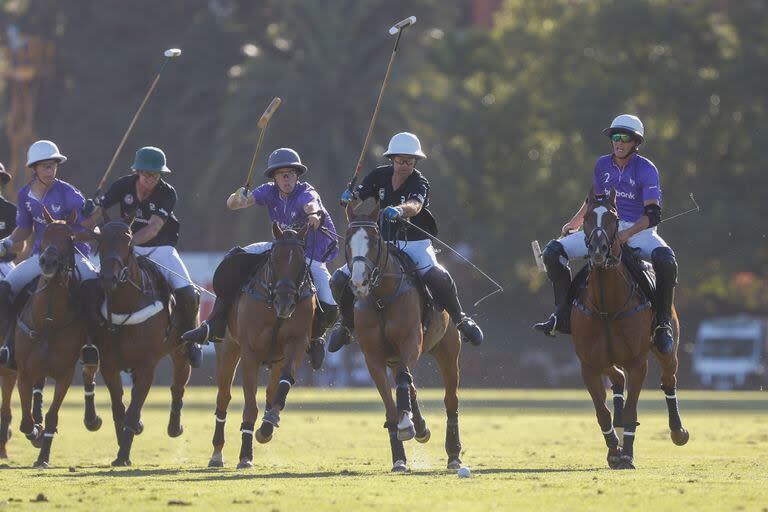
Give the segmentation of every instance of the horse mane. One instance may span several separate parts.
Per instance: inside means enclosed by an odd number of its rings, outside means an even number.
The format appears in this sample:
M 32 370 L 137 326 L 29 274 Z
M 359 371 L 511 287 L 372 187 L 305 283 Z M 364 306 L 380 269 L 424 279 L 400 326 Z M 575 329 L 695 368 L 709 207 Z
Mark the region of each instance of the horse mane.
M 370 197 L 361 202 L 352 209 L 353 216 L 371 216 L 375 211 L 378 207 L 378 203 L 375 198 Z

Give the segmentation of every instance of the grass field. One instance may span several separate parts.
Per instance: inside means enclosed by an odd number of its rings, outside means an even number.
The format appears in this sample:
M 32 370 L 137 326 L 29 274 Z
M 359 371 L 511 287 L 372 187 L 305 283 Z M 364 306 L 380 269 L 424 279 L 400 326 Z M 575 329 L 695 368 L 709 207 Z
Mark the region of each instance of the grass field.
M 458 479 L 455 471 L 445 471 L 444 435 L 445 427 L 441 393 L 436 390 L 421 390 L 422 408 L 434 435 L 426 446 L 412 441 L 406 444 L 411 474 L 391 475 L 389 448 L 381 404 L 374 390 L 292 390 L 280 427 L 270 445 L 254 445 L 254 469 L 234 470 L 239 450 L 240 394 L 238 389 L 229 412 L 224 469 L 207 469 L 213 425 L 213 388 L 191 388 L 185 400 L 183 437 L 171 439 L 165 435 L 169 398 L 167 389 L 155 389 L 144 411 L 145 432 L 134 443 L 132 468 L 111 469 L 110 465 L 117 451 L 104 388 L 97 397 L 105 426 L 97 433 L 88 433 L 81 423 L 82 391 L 74 388 L 66 400 L 48 471 L 30 469 L 38 453 L 17 431 L 19 414 L 14 410 L 14 436 L 9 445 L 9 459 L 0 461 L 0 510 L 166 510 L 170 508 L 268 511 L 405 509 L 414 510 L 607 510 L 619 507 L 626 510 L 768 511 L 768 392 L 723 393 L 680 391 L 682 418 L 692 434 L 690 443 L 676 448 L 668 438 L 662 392 L 646 389 L 641 397 L 635 471 L 614 472 L 606 468 L 604 444 L 586 391 L 533 391 L 463 390 L 460 420 L 465 464 L 472 468 L 472 479 Z M 36 501 L 41 492 L 47 501 Z

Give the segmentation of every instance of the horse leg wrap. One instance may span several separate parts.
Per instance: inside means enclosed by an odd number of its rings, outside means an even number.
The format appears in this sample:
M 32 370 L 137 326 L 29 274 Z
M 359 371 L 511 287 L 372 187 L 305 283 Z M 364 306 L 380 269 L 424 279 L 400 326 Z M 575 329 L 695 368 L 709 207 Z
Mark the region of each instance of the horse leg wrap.
M 398 430 L 397 423 L 386 423 L 385 426 L 388 430 L 393 464 L 399 460 L 407 463 L 403 442 L 398 439 L 397 434 Z
M 251 461 L 253 458 L 253 445 L 254 427 L 254 423 L 249 423 L 243 422 L 241 425 L 241 429 L 242 441 L 240 455 L 240 461 Z
M 635 437 L 635 433 L 636 429 L 639 424 L 636 422 L 632 424 L 625 424 L 624 428 L 623 445 L 622 451 L 624 455 L 633 458 L 633 448 Z
M 458 412 L 450 413 L 447 413 L 446 437 L 445 446 L 446 452 L 450 459 L 460 457 L 462 447 L 460 440 L 459 431 Z
M 47 427 L 43 435 L 43 441 L 41 449 L 39 455 L 37 463 L 38 465 L 42 463 L 48 463 L 50 458 L 50 453 L 53 439 L 56 432 L 55 429 L 51 431 Z
M 669 388 L 662 386 L 662 389 L 664 393 L 669 417 L 669 426 L 670 430 L 675 431 L 682 429 L 682 423 L 679 412 L 678 406 L 678 402 L 675 388 Z
M 406 371 L 400 370 L 396 376 L 396 403 L 398 412 L 406 412 L 410 413 L 412 409 L 411 404 L 411 394 L 410 389 L 412 382 L 412 376 Z
M 41 424 L 43 420 L 43 392 L 42 388 L 33 388 L 33 395 L 32 414 L 35 424 Z
M 118 459 L 125 460 L 129 460 L 133 441 L 136 434 L 136 430 L 124 425 L 120 437 L 118 455 Z
M 410 392 L 410 397 L 411 405 L 413 413 L 413 420 L 416 432 L 418 437 L 422 437 L 425 432 L 426 427 L 426 423 L 423 417 L 419 407 L 416 394 L 415 389 L 412 388 Z
M 226 420 L 227 412 L 225 411 L 216 410 L 215 415 L 216 421 L 215 426 L 215 430 L 212 443 L 214 447 L 223 446 L 225 437 L 224 435 L 225 429 Z
M 610 448 L 617 448 L 619 444 L 619 440 L 616 432 L 614 426 L 616 425 L 612 425 L 609 431 L 602 431 L 607 447 Z
M 95 404 L 95 383 L 84 383 L 85 418 L 89 421 L 94 420 L 96 415 Z
M 179 399 L 174 399 L 172 400 L 171 409 L 172 412 L 178 414 L 180 413 L 183 407 L 183 401 L 180 397 Z
M 273 403 L 273 408 L 277 408 L 278 411 L 284 409 L 287 395 L 295 381 L 291 376 L 282 376 L 278 384 Z
M 623 412 L 625 400 L 624 397 L 624 387 L 620 385 L 612 385 L 613 395 L 613 410 L 614 414 L 613 419 L 613 427 L 620 427 L 624 425 L 623 418 Z

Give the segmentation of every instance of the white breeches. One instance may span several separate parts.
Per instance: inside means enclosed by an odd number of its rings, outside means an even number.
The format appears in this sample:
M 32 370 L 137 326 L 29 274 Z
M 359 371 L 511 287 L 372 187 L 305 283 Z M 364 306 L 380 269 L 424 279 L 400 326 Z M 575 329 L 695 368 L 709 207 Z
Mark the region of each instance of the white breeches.
M 659 247 L 668 247 L 665 241 L 658 235 L 656 227 L 643 230 L 629 239 L 628 244 L 631 248 L 639 250 L 641 259 L 651 262 L 652 251 Z M 562 244 L 569 259 L 575 259 L 586 258 L 588 254 L 585 240 L 586 236 L 583 230 L 570 234 L 558 240 Z M 619 229 L 623 230 L 630 227 L 635 223 L 624 221 L 619 221 Z
M 154 262 L 159 264 L 157 268 L 171 286 L 174 291 L 192 284 L 189 273 L 175 248 L 171 246 L 143 247 L 135 246 L 135 254 L 145 256 Z
M 310 268 L 310 272 L 317 291 L 318 300 L 324 303 L 332 305 L 337 305 L 331 292 L 329 281 L 331 276 L 327 268 L 326 263 L 306 258 L 306 261 Z M 252 254 L 261 254 L 271 249 L 273 243 L 269 242 L 257 242 L 244 247 L 245 251 Z
M 18 294 L 24 286 L 25 286 L 42 273 L 39 264 L 39 255 L 35 254 L 22 262 L 10 270 L 6 275 L 5 279 L 11 286 L 14 295 Z M 79 253 L 75 253 L 74 259 L 82 281 L 98 278 L 96 271 L 89 261 Z

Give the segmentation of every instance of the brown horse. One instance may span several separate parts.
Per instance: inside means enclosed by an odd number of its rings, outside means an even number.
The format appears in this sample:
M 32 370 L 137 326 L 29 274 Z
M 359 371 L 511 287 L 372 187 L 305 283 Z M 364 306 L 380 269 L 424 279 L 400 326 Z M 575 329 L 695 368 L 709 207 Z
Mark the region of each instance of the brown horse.
M 78 218 L 75 211 L 67 221 L 53 220 L 46 210 L 44 214 L 47 225 L 42 236 L 39 260 L 41 274 L 34 292 L 19 316 L 15 332 L 16 344 L 17 379 L 22 412 L 20 431 L 37 446 L 42 447 L 34 467 L 48 467 L 52 442 L 58 426 L 58 411 L 71 383 L 81 348 L 86 343 L 86 327 L 80 308 L 76 306 L 74 294 L 77 284 L 74 267 L 75 234 L 72 228 Z M 46 377 L 53 377 L 56 381 L 54 395 L 45 419 L 45 429 L 32 415 L 33 384 Z
M 592 398 L 601 430 L 608 448 L 608 464 L 613 469 L 634 469 L 634 453 L 633 446 L 637 424 L 637 404 L 648 367 L 648 352 L 653 350 L 662 367 L 662 387 L 667 399 L 671 437 L 675 444 L 682 445 L 688 441 L 689 433 L 682 425 L 677 406 L 676 390 L 677 352 L 679 341 L 679 322 L 674 309 L 672 323 L 675 336 L 675 350 L 663 356 L 652 345 L 654 313 L 650 303 L 630 275 L 621 258 L 621 246 L 618 240 L 618 218 L 614 190 L 607 200 L 598 201 L 590 191 L 584 222 L 590 269 L 586 289 L 577 300 L 571 314 L 572 335 L 576 353 L 581 362 L 582 378 Z M 614 385 L 615 415 L 623 422 L 611 421 L 611 415 L 605 403 L 606 393 L 602 378 L 607 373 Z M 615 427 L 623 427 L 623 444 L 619 440 Z M 626 403 L 622 400 L 626 374 L 627 389 Z
M 10 426 L 12 421 L 12 415 L 11 406 L 12 394 L 16 384 L 16 371 L 5 367 L 0 367 L 0 386 L 2 393 L 2 402 L 0 406 L 0 459 L 7 459 L 7 443 L 13 434 Z M 42 396 L 43 388 L 45 380 L 42 379 L 33 385 L 33 394 L 32 415 L 34 423 L 38 425 L 43 423 L 42 405 L 43 407 Z
M 229 313 L 227 339 L 216 346 L 217 369 L 216 378 L 218 387 L 215 431 L 213 439 L 214 450 L 208 467 L 223 467 L 224 428 L 233 378 L 238 362 L 242 361 L 242 385 L 245 400 L 241 428 L 242 440 L 238 469 L 253 467 L 253 446 L 254 428 L 258 413 L 256 397 L 258 372 L 262 364 L 270 365 L 270 380 L 266 392 L 266 408 L 260 428 L 254 432 L 257 441 L 262 444 L 271 441 L 275 427 L 279 427 L 280 415 L 286 404 L 287 395 L 294 382 L 294 375 L 309 345 L 316 303 L 304 254 L 307 225 L 297 232 L 290 229 L 283 230 L 273 222 L 274 240 L 267 261 L 251 278 Z
M 167 432 L 170 437 L 178 437 L 184 432 L 180 420 L 182 400 L 191 370 L 170 305 L 164 281 L 159 274 L 141 266 L 133 250 L 130 225 L 121 221 L 111 221 L 102 226 L 100 234 L 94 235 L 99 242 L 100 276 L 105 295 L 102 311 L 107 324 L 97 330 L 97 343 L 101 352 L 101 373 L 110 394 L 112 412 L 119 448 L 116 459 L 112 462 L 113 466 L 131 466 L 130 454 L 134 436 L 142 433 L 141 411 L 153 381 L 156 367 L 161 358 L 170 354 L 173 365 L 172 404 Z M 123 400 L 123 387 L 120 375 L 121 370 L 130 371 L 133 381 L 130 404 L 126 410 Z M 89 414 L 95 415 L 91 401 Z
M 447 314 L 434 308 L 425 311 L 425 300 L 411 272 L 405 268 L 400 259 L 392 256 L 393 249 L 382 237 L 378 224 L 379 208 L 376 202 L 370 199 L 353 208 L 348 206 L 347 213 L 350 221 L 346 232 L 346 258 L 351 272 L 350 285 L 355 297 L 354 323 L 358 341 L 363 353 L 371 376 L 384 402 L 386 410 L 386 427 L 389 433 L 394 473 L 409 471 L 403 442 L 414 438 L 423 443 L 429 440 L 430 432 L 420 411 L 411 372 L 423 352 L 430 352 L 438 363 L 445 386 L 444 402 L 447 415 L 446 448 L 449 469 L 461 468 L 460 454 L 461 450 L 458 423 L 458 396 L 460 340 L 459 334 Z M 393 397 L 387 372 L 389 366 L 396 383 L 396 402 Z M 423 322 L 426 313 L 428 322 Z

